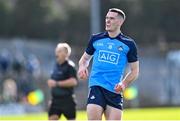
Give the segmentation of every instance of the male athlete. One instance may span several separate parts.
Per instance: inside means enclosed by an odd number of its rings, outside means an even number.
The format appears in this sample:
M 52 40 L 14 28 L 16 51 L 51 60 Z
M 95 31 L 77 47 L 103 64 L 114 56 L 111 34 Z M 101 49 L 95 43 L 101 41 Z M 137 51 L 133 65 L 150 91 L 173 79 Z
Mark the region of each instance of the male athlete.
M 57 57 L 56 62 L 53 72 L 51 76 L 51 79 L 48 80 L 48 86 L 51 88 L 52 102 L 50 106 L 49 113 L 48 111 L 49 120 L 57 120 L 60 118 L 61 114 L 65 114 L 63 115 L 69 120 L 74 120 L 76 117 L 76 109 L 75 107 L 73 87 L 77 85 L 76 72 L 75 68 L 71 65 L 69 60 L 68 60 L 71 53 L 71 49 L 69 45 L 66 43 L 59 43 L 56 48 L 55 51 L 56 59 Z
M 139 63 L 137 55 L 137 49 L 134 41 L 130 38 L 122 34 L 121 29 L 120 31 L 122 25 L 125 20 L 125 14 L 121 9 L 113 8 L 108 11 L 105 21 L 106 25 L 105 28 L 105 32 L 98 34 L 92 36 L 86 49 L 79 62 L 79 66 L 78 75 L 80 79 L 85 80 L 88 78 L 88 72 L 87 68 L 93 55 L 93 61 L 91 73 L 89 79 L 89 93 L 87 105 L 87 114 L 89 120 L 101 120 L 104 113 L 106 120 L 121 120 L 122 114 L 123 104 L 122 95 L 122 91 L 134 80 L 138 77 L 139 71 Z M 130 71 L 125 76 L 124 73 L 126 66 L 128 62 L 130 66 Z

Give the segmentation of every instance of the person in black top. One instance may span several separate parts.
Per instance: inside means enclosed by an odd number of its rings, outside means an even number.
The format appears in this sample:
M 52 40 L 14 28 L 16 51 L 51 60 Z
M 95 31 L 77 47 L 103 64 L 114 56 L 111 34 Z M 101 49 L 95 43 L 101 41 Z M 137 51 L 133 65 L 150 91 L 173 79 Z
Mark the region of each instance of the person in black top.
M 56 59 L 56 63 L 52 75 L 51 73 L 51 77 L 48 81 L 48 86 L 51 90 L 52 99 L 48 113 L 48 119 L 51 120 L 58 120 L 62 114 L 69 120 L 74 120 L 76 117 L 76 105 L 74 99 L 74 93 L 73 89 L 77 84 L 76 70 L 75 69 L 73 65 L 73 62 L 69 60 L 69 57 L 71 53 L 71 49 L 69 45 L 66 43 L 59 43 L 56 48 L 55 51 Z

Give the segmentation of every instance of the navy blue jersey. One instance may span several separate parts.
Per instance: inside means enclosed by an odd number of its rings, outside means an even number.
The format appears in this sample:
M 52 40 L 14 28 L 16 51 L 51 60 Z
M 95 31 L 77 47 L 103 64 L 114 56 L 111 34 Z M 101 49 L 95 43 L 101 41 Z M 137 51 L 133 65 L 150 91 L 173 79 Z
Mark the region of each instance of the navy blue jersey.
M 135 44 L 134 40 L 126 36 L 121 33 L 116 37 L 114 38 L 109 37 L 108 32 L 104 32 L 99 34 L 95 35 L 92 36 L 86 49 L 86 53 L 90 55 L 93 55 L 93 60 L 92 69 L 89 80 L 89 87 L 96 86 L 100 86 L 112 92 L 115 92 L 114 88 L 117 83 L 121 82 L 123 77 L 124 73 L 127 63 L 130 63 L 138 61 L 136 44 Z
M 76 71 L 74 67 L 67 62 L 69 61 L 65 61 L 64 63 L 60 65 L 61 64 L 56 63 L 54 67 L 53 72 L 51 75 L 51 79 L 55 80 L 56 81 L 63 81 L 72 77 L 75 78 L 76 78 Z M 71 96 L 73 93 L 73 87 L 63 87 L 65 88 L 57 86 L 53 88 L 52 88 L 51 92 L 53 97 L 54 97 L 69 96 L 67 95 Z

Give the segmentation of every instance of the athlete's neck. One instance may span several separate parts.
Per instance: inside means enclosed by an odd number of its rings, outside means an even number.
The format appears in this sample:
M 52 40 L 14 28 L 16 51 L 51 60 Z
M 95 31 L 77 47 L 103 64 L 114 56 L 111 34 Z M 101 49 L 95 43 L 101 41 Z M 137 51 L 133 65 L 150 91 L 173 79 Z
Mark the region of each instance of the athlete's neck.
M 61 65 L 63 64 L 68 60 L 66 59 L 62 59 L 64 60 L 60 60 L 57 62 Z
M 114 38 L 118 36 L 121 32 L 121 30 L 116 30 L 118 31 L 108 31 L 109 37 Z

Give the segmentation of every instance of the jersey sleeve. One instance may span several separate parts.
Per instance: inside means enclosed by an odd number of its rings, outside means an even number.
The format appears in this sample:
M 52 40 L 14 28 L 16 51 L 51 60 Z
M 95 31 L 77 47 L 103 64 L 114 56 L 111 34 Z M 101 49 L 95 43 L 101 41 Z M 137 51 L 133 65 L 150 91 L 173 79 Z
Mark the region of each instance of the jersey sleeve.
M 132 41 L 132 43 L 130 45 L 130 49 L 127 55 L 128 61 L 130 63 L 138 61 L 137 49 L 136 45 L 134 41 Z
M 56 65 L 54 65 L 52 72 L 51 70 L 50 79 L 51 79 L 55 80 L 56 74 L 55 73 Z
M 90 55 L 93 55 L 95 50 L 95 48 L 93 46 L 93 41 L 94 43 L 93 37 L 93 35 L 90 39 L 90 40 L 86 49 L 86 53 Z
M 69 78 L 73 77 L 77 79 L 77 73 L 75 68 L 71 66 L 70 65 L 68 72 L 68 74 Z

